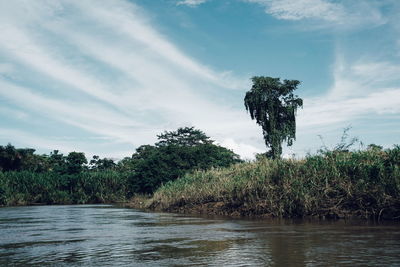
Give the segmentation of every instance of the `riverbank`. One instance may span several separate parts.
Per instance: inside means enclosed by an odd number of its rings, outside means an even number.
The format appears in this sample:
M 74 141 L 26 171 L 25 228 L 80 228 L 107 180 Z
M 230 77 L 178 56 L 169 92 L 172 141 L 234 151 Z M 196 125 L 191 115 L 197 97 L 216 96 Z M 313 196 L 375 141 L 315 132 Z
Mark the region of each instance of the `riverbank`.
M 264 159 L 254 162 L 237 164 L 232 167 L 192 172 L 175 181 L 167 183 L 155 192 L 152 198 L 132 201 L 131 206 L 153 210 L 184 213 L 213 214 L 236 216 L 272 217 L 293 218 L 313 217 L 326 218 L 348 218 L 389 219 L 393 220 L 400 219 L 400 146 L 384 151 L 378 149 L 350 152 L 331 151 L 308 157 L 302 160 L 272 160 Z

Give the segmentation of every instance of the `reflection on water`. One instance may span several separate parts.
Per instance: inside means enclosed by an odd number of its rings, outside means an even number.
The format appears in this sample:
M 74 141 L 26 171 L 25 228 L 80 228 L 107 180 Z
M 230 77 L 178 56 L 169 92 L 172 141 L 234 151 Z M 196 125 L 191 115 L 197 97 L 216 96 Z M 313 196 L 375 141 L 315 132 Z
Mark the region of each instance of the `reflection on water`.
M 0 266 L 21 266 L 25 265 L 90 266 L 124 265 L 131 266 L 186 266 L 191 265 L 224 266 L 306 266 L 357 265 L 368 266 L 400 265 L 400 224 L 396 223 L 375 224 L 370 222 L 326 222 L 270 220 L 254 220 L 195 217 L 174 214 L 148 213 L 107 205 L 84 205 L 82 206 L 43 206 L 0 208 Z

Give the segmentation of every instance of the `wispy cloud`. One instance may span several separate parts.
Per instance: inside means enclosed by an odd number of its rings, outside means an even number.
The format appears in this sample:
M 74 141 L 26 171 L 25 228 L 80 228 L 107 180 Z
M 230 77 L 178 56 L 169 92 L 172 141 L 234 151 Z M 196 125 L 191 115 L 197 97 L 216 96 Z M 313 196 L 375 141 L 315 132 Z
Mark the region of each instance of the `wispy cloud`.
M 10 64 L 0 63 L 0 74 L 7 75 L 13 72 L 14 70 L 13 66 Z
M 35 144 L 35 149 L 39 148 L 40 149 L 53 150 L 55 149 L 66 152 L 70 152 L 76 150 L 76 147 L 66 144 L 62 141 L 58 140 L 51 140 L 46 137 L 40 137 L 36 135 L 33 135 L 24 131 L 19 130 L 10 128 L 6 128 L 0 127 L 0 138 L 7 138 L 11 136 L 17 137 L 14 140 L 14 142 L 18 142 L 18 144 L 23 147 L 23 146 L 32 147 L 32 144 Z
M 351 70 L 354 75 L 358 76 L 359 79 L 363 79 L 364 82 L 369 84 L 372 83 L 386 82 L 395 81 L 400 81 L 400 65 L 391 62 L 385 61 L 379 61 L 377 62 L 373 61 L 371 62 L 360 62 L 351 67 Z
M 126 1 L 102 2 L 82 2 L 54 1 L 49 5 L 47 1 L 42 1 L 43 8 L 38 11 L 38 2 L 17 1 L 4 8 L 2 13 L 23 11 L 32 14 L 19 21 L 20 16 L 3 17 L 0 53 L 4 59 L 0 81 L 0 96 L 12 104 L 41 116 L 72 126 L 77 130 L 112 138 L 117 141 L 136 146 L 153 142 L 156 134 L 166 129 L 172 129 L 186 125 L 193 125 L 204 130 L 222 143 L 227 138 L 238 138 L 243 129 L 255 128 L 245 113 L 221 104 L 219 98 L 211 98 L 206 94 L 207 90 L 216 93 L 243 87 L 249 81 L 242 81 L 226 74 L 212 70 L 181 52 L 178 48 L 152 27 L 145 17 L 143 11 L 135 5 Z M 5 74 L 13 70 L 17 73 L 36 73 L 40 78 L 27 76 L 11 77 Z
M 177 2 L 177 5 L 184 5 L 192 7 L 195 7 L 208 1 L 209 0 L 181 0 Z
M 293 20 L 310 19 L 318 19 L 337 22 L 341 20 L 345 15 L 345 10 L 343 6 L 337 3 L 332 3 L 328 1 L 320 0 L 279 0 L 281 1 L 273 0 L 246 0 L 251 3 L 256 3 L 265 6 L 265 11 L 279 19 Z
M 52 78 L 60 81 L 97 98 L 103 101 L 115 104 L 119 101 L 115 96 L 106 89 L 97 81 L 83 74 L 83 70 L 79 70 L 79 66 L 74 66 L 60 58 L 56 58 L 61 56 L 53 53 L 37 44 L 33 39 L 29 38 L 29 32 L 23 31 L 10 25 L 1 27 L 0 29 L 3 34 L 0 44 L 4 50 L 8 52 L 8 56 L 14 56 L 13 60 L 28 65 L 36 70 L 46 74 Z
M 398 82 L 398 65 L 392 63 L 370 60 L 365 61 L 347 62 L 342 53 L 337 53 L 336 60 L 332 75 L 334 79 L 332 86 L 324 95 L 316 97 L 311 97 L 304 99 L 304 109 L 299 111 L 298 118 L 299 134 L 308 145 L 309 148 L 313 146 L 311 140 L 318 141 L 317 134 L 325 135 L 329 135 L 334 132 L 338 141 L 341 129 L 348 125 L 352 125 L 360 121 L 367 121 L 378 117 L 381 124 L 379 130 L 381 134 L 394 131 L 393 124 L 397 124 L 392 121 L 389 116 L 400 116 L 400 87 Z M 385 124 L 391 125 L 390 128 L 385 128 Z M 361 139 L 369 134 L 364 133 Z
M 362 1 L 341 1 L 319 0 L 242 0 L 251 3 L 255 3 L 264 7 L 266 13 L 271 15 L 278 19 L 298 21 L 301 20 L 306 20 L 317 21 L 317 24 L 312 24 L 310 28 L 333 27 L 338 27 L 349 28 L 358 27 L 364 25 L 374 26 L 386 23 L 387 21 L 382 15 L 374 0 L 369 3 Z

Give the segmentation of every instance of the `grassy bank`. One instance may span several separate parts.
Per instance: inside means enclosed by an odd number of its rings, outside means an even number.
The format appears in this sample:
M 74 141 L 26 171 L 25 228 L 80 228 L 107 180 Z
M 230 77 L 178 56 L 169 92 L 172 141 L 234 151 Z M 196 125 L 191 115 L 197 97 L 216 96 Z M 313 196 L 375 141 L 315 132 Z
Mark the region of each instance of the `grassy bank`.
M 127 183 L 128 176 L 114 171 L 84 172 L 72 175 L 62 175 L 50 172 L 40 173 L 25 171 L 17 172 L 13 171 L 11 172 L 0 172 L 0 205 L 10 206 L 15 205 L 46 204 L 75 204 L 98 203 L 108 203 L 125 201 L 128 192 Z
M 303 160 L 272 160 L 264 159 L 251 163 L 241 163 L 228 168 L 215 169 L 190 173 L 179 179 L 162 186 L 146 204 L 148 208 L 167 211 L 243 215 L 271 216 L 276 217 L 301 217 L 312 216 L 338 218 L 347 217 L 354 217 L 396 219 L 400 218 L 400 146 L 384 151 L 378 149 L 371 149 L 363 151 L 348 152 L 330 151 L 307 157 Z

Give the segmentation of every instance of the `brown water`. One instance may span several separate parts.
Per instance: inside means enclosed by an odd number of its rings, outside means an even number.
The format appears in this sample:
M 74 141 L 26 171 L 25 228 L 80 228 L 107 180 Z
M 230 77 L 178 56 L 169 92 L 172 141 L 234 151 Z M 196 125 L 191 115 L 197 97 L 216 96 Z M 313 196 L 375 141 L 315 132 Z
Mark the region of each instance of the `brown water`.
M 400 266 L 400 224 L 396 223 L 375 224 L 377 223 L 288 221 L 278 220 L 254 220 L 198 217 L 159 213 L 146 213 L 135 210 L 106 205 L 84 205 L 82 206 L 43 206 L 0 208 L 0 266 L 50 265 L 57 266 L 222 266 L 325 266 L 343 265 L 364 266 Z

